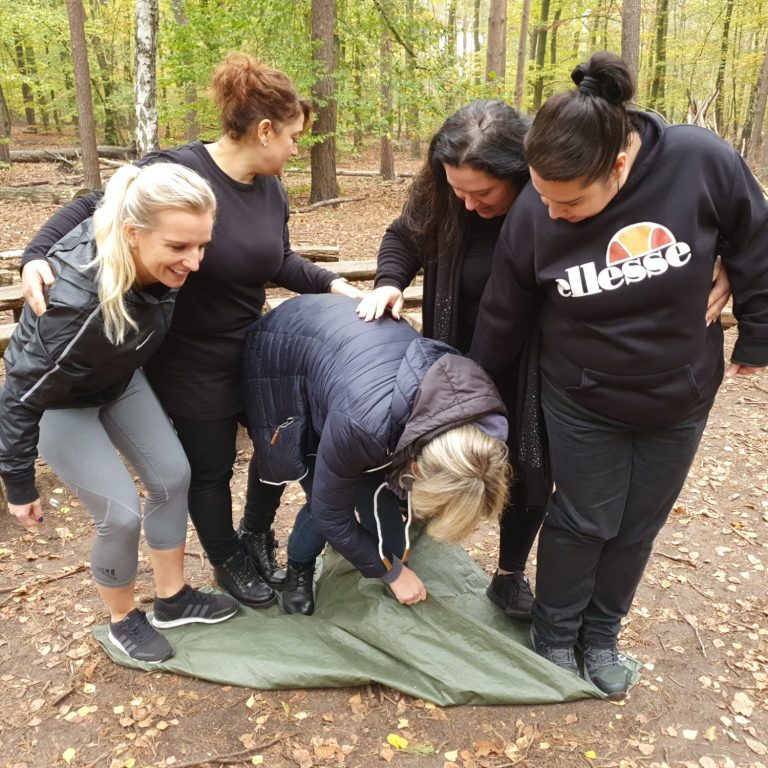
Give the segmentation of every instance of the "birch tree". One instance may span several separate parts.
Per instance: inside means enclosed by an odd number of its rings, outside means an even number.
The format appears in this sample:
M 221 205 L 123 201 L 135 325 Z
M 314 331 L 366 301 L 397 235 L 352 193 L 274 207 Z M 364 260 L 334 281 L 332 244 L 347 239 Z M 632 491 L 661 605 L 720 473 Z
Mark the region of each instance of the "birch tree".
M 138 155 L 142 156 L 148 153 L 159 149 L 156 72 L 158 18 L 159 17 L 158 0 L 136 0 L 136 20 L 135 43 L 136 48 L 135 101 L 136 131 L 135 136 Z

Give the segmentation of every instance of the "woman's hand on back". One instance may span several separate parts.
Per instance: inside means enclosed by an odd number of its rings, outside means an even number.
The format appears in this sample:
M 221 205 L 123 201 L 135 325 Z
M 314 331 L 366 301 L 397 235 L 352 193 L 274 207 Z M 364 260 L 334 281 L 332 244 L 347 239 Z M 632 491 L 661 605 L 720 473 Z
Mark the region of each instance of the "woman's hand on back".
M 55 278 L 48 262 L 44 259 L 35 259 L 26 263 L 22 270 L 22 284 L 23 294 L 25 299 L 34 313 L 39 316 L 45 313 L 47 307 L 45 289 L 53 284 Z
M 340 277 L 333 280 L 330 285 L 330 291 L 332 294 L 345 296 L 357 299 L 361 298 L 366 294 L 362 290 L 351 284 L 344 278 Z
M 707 325 L 710 325 L 719 318 L 722 312 L 729 300 L 731 295 L 731 287 L 725 270 L 723 266 L 722 261 L 718 258 L 715 264 L 713 276 L 713 284 L 708 297 L 708 304 L 706 314 L 706 319 Z
M 399 320 L 404 303 L 404 296 L 401 290 L 393 286 L 383 286 L 366 293 L 362 300 L 357 306 L 357 315 L 366 322 L 380 318 L 389 307 L 394 319 Z

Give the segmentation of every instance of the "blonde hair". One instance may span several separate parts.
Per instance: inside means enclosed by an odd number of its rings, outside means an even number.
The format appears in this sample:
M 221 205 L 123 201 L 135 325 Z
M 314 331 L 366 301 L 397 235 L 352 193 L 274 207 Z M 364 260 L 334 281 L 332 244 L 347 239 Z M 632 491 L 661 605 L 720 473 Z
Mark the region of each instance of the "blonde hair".
M 174 163 L 157 163 L 140 167 L 127 165 L 119 169 L 107 183 L 104 196 L 93 217 L 96 256 L 89 266 L 96 266 L 98 291 L 103 314 L 105 335 L 112 344 L 122 343 L 127 327 L 137 328 L 125 304 L 125 295 L 136 281 L 136 267 L 124 225 L 131 222 L 137 227 L 150 229 L 154 226 L 157 214 L 164 210 L 177 209 L 215 215 L 216 199 L 208 183 L 192 170 Z
M 468 537 L 481 521 L 499 519 L 507 498 L 511 470 L 509 465 L 507 448 L 503 442 L 486 434 L 474 424 L 466 424 L 449 430 L 428 441 L 418 456 L 412 475 L 411 501 L 414 518 L 427 523 L 427 532 L 435 539 L 446 542 L 458 542 Z

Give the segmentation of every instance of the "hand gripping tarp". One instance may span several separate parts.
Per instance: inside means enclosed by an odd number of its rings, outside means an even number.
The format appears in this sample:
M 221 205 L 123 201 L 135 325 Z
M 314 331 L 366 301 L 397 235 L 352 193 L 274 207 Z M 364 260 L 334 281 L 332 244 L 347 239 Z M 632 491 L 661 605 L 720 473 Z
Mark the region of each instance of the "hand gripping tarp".
M 592 685 L 542 659 L 530 650 L 530 625 L 507 618 L 484 596 L 489 579 L 461 548 L 438 543 L 422 534 L 415 543 L 409 564 L 427 586 L 428 600 L 413 606 L 401 606 L 379 579 L 365 579 L 343 558 L 331 550 L 322 557 L 322 571 L 316 583 L 317 603 L 313 617 L 284 615 L 278 606 L 257 611 L 243 606 L 236 617 L 217 625 L 191 625 L 163 631 L 175 650 L 175 657 L 160 665 L 149 665 L 132 660 L 108 642 L 105 626 L 93 631 L 112 659 L 120 664 L 147 670 L 163 670 L 222 683 L 261 689 L 283 689 L 341 687 L 377 682 L 439 705 L 552 703 L 602 695 Z M 634 680 L 638 674 L 638 663 L 628 661 Z

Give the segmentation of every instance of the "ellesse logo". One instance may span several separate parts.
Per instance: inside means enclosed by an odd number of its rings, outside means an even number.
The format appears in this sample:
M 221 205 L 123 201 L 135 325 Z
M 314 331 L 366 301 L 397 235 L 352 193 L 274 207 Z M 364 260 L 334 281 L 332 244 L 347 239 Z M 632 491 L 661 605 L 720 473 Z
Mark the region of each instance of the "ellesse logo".
M 685 266 L 691 258 L 691 250 L 687 243 L 676 241 L 672 233 L 664 226 L 649 222 L 641 222 L 624 227 L 611 238 L 606 253 L 606 267 L 599 270 L 594 261 L 565 269 L 566 278 L 557 278 L 558 292 L 565 297 L 577 297 L 594 295 L 663 274 L 670 268 L 679 268 Z

